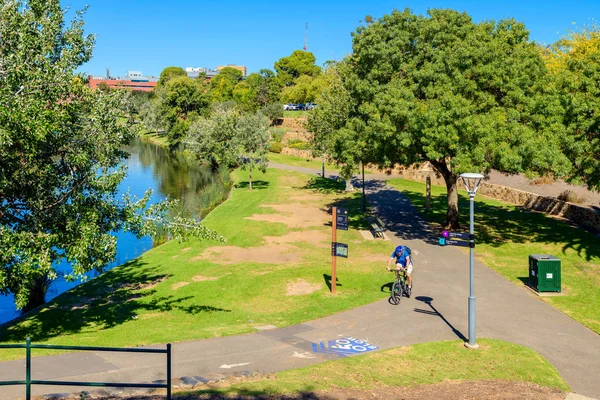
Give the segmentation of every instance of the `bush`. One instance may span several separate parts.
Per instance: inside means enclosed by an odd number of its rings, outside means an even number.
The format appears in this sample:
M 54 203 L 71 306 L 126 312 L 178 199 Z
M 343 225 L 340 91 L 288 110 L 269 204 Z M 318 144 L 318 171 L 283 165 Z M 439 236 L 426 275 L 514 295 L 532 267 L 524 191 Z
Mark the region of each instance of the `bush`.
M 269 151 L 275 153 L 281 153 L 284 146 L 281 142 L 272 142 L 270 146 Z
M 274 143 L 275 142 L 282 142 L 283 138 L 285 134 L 285 132 L 277 130 L 272 135 Z
M 576 193 L 571 190 L 566 190 L 559 194 L 558 199 L 564 201 L 577 204 L 582 204 L 586 202 L 586 200 L 585 196 L 580 195 Z
M 299 141 L 295 141 L 293 142 L 288 144 L 288 147 L 300 150 L 306 150 L 310 149 L 310 144 L 307 142 Z

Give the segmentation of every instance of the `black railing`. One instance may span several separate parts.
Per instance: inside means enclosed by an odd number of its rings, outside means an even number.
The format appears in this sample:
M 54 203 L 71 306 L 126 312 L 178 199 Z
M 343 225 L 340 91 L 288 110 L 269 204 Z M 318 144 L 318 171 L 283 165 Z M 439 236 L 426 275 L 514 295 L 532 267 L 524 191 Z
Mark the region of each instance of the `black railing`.
M 31 400 L 31 385 L 68 386 L 101 387 L 138 388 L 167 389 L 166 400 L 171 400 L 171 344 L 167 344 L 165 349 L 122 348 L 97 347 L 83 346 L 66 346 L 54 345 L 32 344 L 30 338 L 26 338 L 26 344 L 14 344 L 0 345 L 0 349 L 18 348 L 22 348 L 26 350 L 26 373 L 25 380 L 21 381 L 0 381 L 0 386 L 19 385 L 25 385 L 26 389 L 26 399 Z M 82 351 L 128 352 L 131 353 L 155 353 L 167 355 L 166 366 L 166 384 L 153 383 L 149 384 L 141 383 L 96 382 L 46 381 L 48 380 L 37 380 L 31 379 L 31 349 L 71 350 Z

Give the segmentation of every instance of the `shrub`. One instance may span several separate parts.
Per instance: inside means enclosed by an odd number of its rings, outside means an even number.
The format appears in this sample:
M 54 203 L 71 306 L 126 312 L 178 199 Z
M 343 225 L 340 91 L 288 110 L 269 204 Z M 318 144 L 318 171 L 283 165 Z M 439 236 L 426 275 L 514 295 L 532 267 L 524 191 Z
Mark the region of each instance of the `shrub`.
M 274 143 L 275 142 L 282 142 L 283 138 L 286 132 L 277 130 L 272 135 Z
M 269 151 L 273 153 L 281 153 L 284 146 L 281 142 L 272 142 L 270 146 Z
M 558 199 L 564 201 L 577 204 L 581 204 L 585 203 L 586 199 L 585 196 L 580 195 L 571 190 L 566 190 L 559 194 Z
M 538 177 L 534 179 L 530 182 L 533 185 L 541 185 L 550 184 L 554 182 L 555 181 L 552 177 L 546 176 L 542 177 Z
M 288 147 L 300 150 L 305 150 L 310 149 L 310 144 L 307 142 L 299 141 L 295 141 L 293 142 L 288 144 Z

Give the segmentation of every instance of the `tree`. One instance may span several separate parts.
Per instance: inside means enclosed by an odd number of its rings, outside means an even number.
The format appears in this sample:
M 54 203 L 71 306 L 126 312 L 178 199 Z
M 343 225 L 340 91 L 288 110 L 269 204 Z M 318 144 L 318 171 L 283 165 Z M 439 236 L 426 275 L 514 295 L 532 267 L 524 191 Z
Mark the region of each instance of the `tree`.
M 344 128 L 355 132 L 371 146 L 373 159 L 384 165 L 390 165 L 396 162 L 406 165 L 419 161 L 429 161 L 444 178 L 448 194 L 447 226 L 455 228 L 459 226 L 457 183 L 461 172 L 486 172 L 493 168 L 509 173 L 553 173 L 558 177 L 569 171 L 569 162 L 561 151 L 558 136 L 560 131 L 554 99 L 549 93 L 548 74 L 542 59 L 523 24 L 510 20 L 474 24 L 468 14 L 434 9 L 425 16 L 416 15 L 407 10 L 393 13 L 365 26 L 359 26 L 353 36 L 353 53 L 349 61 L 352 66 L 344 84 L 356 104 Z
M 239 116 L 239 112 L 235 108 L 217 107 L 209 117 L 201 117 L 191 123 L 188 133 L 184 140 L 185 147 L 200 161 L 209 165 L 215 170 L 221 167 L 231 168 L 237 166 L 239 154 L 239 142 L 236 128 Z
M 158 100 L 148 100 L 140 105 L 139 116 L 140 117 L 142 126 L 147 130 L 152 130 L 156 133 L 164 127 L 164 123 L 160 115 L 159 107 L 160 105 Z
M 257 167 L 264 173 L 267 167 L 267 156 L 269 144 L 269 136 L 268 132 L 269 120 L 261 113 L 256 113 L 252 114 L 244 114 L 239 119 L 236 127 L 237 131 L 237 135 L 241 148 L 244 159 L 242 163 L 242 168 L 249 168 L 249 190 L 252 191 L 252 173 L 254 168 Z
M 214 77 L 212 79 L 210 83 L 211 97 L 213 102 L 223 102 L 233 100 L 233 91 L 238 82 L 242 79 L 243 76 L 241 71 L 231 67 L 225 67 Z
M 256 99 L 259 104 L 264 107 L 266 105 L 270 103 L 276 103 L 280 102 L 281 85 L 274 72 L 268 69 L 261 69 L 259 73 L 260 79 L 258 87 L 256 91 Z
M 290 56 L 284 57 L 274 63 L 274 68 L 277 73 L 277 76 L 283 86 L 291 86 L 295 79 L 303 75 L 315 76 L 319 74 L 321 68 L 315 65 L 316 58 L 313 53 L 296 49 Z
M 302 75 L 295 80 L 293 86 L 284 87 L 281 94 L 281 101 L 284 103 L 299 103 L 314 102 L 324 88 L 327 83 L 325 76 L 321 75 L 314 77 L 307 75 Z
M 278 119 L 282 118 L 284 114 L 283 105 L 280 103 L 271 103 L 264 106 L 260 111 L 263 115 L 267 117 L 271 124 L 275 127 L 277 123 Z
M 318 156 L 324 153 L 341 167 L 341 177 L 345 180 L 347 192 L 353 190 L 352 177 L 358 163 L 368 161 L 367 156 L 370 146 L 363 137 L 359 136 L 356 130 L 351 129 L 349 123 L 352 111 L 356 106 L 355 101 L 351 96 L 349 91 L 344 85 L 349 76 L 351 66 L 347 60 L 337 63 L 331 62 L 322 74 L 325 85 L 317 97 L 318 107 L 309 114 L 307 121 L 307 129 L 313 134 L 311 141 L 314 155 Z
M 563 134 L 565 151 L 574 166 L 570 179 L 577 183 L 582 182 L 586 184 L 588 188 L 600 191 L 600 32 L 597 27 L 590 27 L 570 34 L 549 48 L 545 56 L 560 98 L 560 103 L 564 108 L 562 122 L 566 128 L 566 135 Z
M 255 101 L 255 93 L 253 89 L 250 85 L 247 80 L 238 82 L 234 88 L 232 94 L 233 99 L 242 111 L 255 111 L 258 105 Z
M 178 76 L 167 81 L 163 89 L 157 92 L 157 96 L 159 100 L 161 118 L 165 123 L 168 133 L 169 147 L 173 150 L 178 148 L 181 140 L 186 134 L 189 123 L 188 119 L 195 117 L 202 113 L 209 106 L 209 100 L 206 87 L 204 81 L 199 80 L 195 80 L 186 76 Z
M 98 83 L 97 88 L 99 90 L 106 92 L 110 91 L 110 87 L 106 82 L 102 81 Z
M 165 84 L 172 79 L 178 77 L 187 76 L 187 74 L 183 68 L 174 66 L 171 66 L 164 69 L 161 73 L 156 87 L 159 88 L 164 87 Z
M 121 162 L 128 155 L 120 149 L 132 139 L 133 133 L 125 118 L 128 92 L 118 90 L 107 92 L 89 90 L 82 75 L 73 72 L 91 58 L 94 36 L 85 36 L 81 11 L 76 14 L 71 24 L 66 24 L 59 0 L 3 1 L 0 14 L 0 199 L 0 294 L 14 294 L 17 307 L 27 310 L 43 303 L 45 283 L 58 277 L 55 266 L 65 259 L 72 269 L 65 277 L 71 279 L 84 278 L 87 271 L 101 271 L 116 258 L 116 238 L 110 233 L 124 229 L 140 235 L 150 234 L 156 230 L 156 223 L 165 223 L 165 213 L 174 203 L 161 203 L 147 208 L 150 192 L 142 199 L 116 197 L 117 189 L 126 172 Z M 196 222 L 177 217 L 167 226 L 172 234 L 181 236 L 185 232 L 207 238 L 216 236 Z

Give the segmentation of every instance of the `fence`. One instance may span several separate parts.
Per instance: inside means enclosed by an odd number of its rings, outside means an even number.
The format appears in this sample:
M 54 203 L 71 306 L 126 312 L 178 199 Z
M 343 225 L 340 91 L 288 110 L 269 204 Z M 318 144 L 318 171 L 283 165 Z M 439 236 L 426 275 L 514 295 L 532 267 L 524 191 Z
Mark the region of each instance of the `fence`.
M 167 344 L 165 349 L 118 348 L 82 346 L 65 346 L 53 345 L 31 344 L 30 338 L 26 338 L 26 344 L 16 344 L 0 345 L 0 349 L 17 348 L 22 348 L 26 349 L 26 373 L 25 380 L 21 381 L 0 381 L 0 386 L 19 385 L 25 385 L 26 389 L 26 399 L 31 400 L 31 385 L 37 385 L 66 386 L 91 387 L 108 387 L 131 388 L 144 388 L 167 389 L 167 400 L 171 400 L 171 344 Z M 155 353 L 167 355 L 166 376 L 166 384 L 125 383 L 109 382 L 81 382 L 59 381 L 35 380 L 31 379 L 31 349 L 73 350 L 82 351 L 128 352 L 131 353 Z

